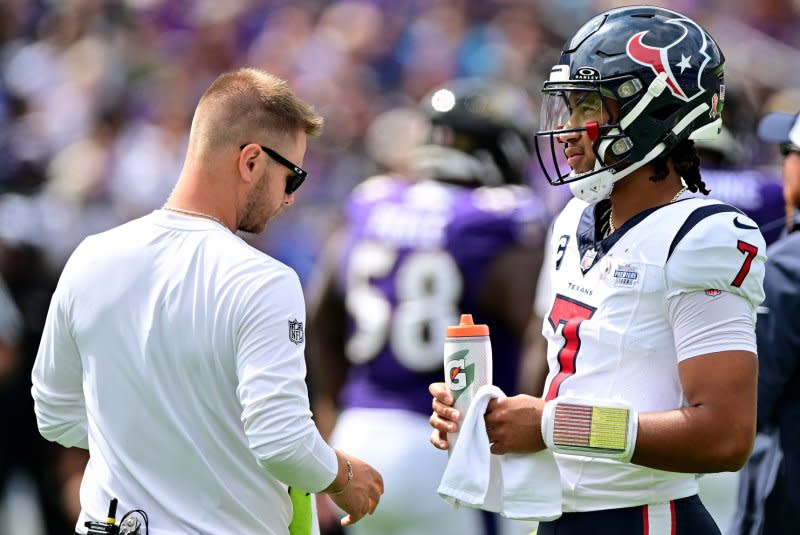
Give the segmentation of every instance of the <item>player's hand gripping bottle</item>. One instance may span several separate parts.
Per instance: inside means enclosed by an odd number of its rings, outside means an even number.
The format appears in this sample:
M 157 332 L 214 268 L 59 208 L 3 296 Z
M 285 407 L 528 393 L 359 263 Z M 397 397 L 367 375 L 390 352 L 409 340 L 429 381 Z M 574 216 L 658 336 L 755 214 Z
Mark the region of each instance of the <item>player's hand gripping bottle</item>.
M 474 325 L 472 314 L 461 314 L 460 325 L 447 327 L 444 348 L 444 361 L 445 381 L 454 399 L 454 406 L 460 413 L 459 426 L 463 421 L 467 410 L 476 392 L 481 386 L 492 383 L 492 351 L 490 342 L 488 325 L 482 324 Z M 452 451 L 458 436 L 458 432 L 448 434 L 449 451 Z

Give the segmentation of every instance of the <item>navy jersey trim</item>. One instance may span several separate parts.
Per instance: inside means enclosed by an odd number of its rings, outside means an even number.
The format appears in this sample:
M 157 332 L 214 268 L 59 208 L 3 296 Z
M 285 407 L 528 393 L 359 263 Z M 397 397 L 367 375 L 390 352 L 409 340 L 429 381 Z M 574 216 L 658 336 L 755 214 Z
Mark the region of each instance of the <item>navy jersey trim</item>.
M 667 260 L 670 258 L 674 250 L 683 238 L 699 223 L 706 218 L 718 213 L 732 212 L 744 215 L 741 211 L 734 207 L 726 204 L 715 204 L 700 207 L 694 210 L 686 219 L 674 237 L 668 251 Z
M 594 205 L 590 205 L 585 208 L 581 216 L 576 234 L 577 244 L 581 261 L 581 270 L 584 275 L 632 228 L 652 213 L 665 205 L 649 208 L 637 214 L 628 220 L 612 234 L 606 237 L 602 237 L 603 231 L 602 219 L 607 218 L 610 211 L 610 200 L 603 200 Z M 594 255 L 592 260 L 583 261 L 587 254 Z
M 697 495 L 693 495 L 685 498 L 674 499 L 666 503 L 580 512 L 565 512 L 556 520 L 540 523 L 537 532 L 541 535 L 584 535 L 588 533 L 612 533 L 616 535 L 638 535 L 656 533 L 671 533 L 675 535 L 719 535 L 720 531 L 714 520 Z M 602 531 L 598 531 L 598 526 L 602 526 Z

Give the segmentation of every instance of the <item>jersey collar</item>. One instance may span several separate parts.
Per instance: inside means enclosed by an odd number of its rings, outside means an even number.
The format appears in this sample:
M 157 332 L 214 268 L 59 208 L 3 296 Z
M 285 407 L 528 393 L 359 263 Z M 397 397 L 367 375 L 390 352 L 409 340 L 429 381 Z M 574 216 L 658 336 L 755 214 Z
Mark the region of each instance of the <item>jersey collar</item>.
M 580 268 L 584 275 L 631 229 L 661 206 L 654 207 L 644 210 L 628 220 L 611 235 L 603 237 L 603 227 L 610 211 L 610 200 L 606 199 L 595 204 L 587 206 L 583 212 L 578 227 L 576 236 L 580 258 Z

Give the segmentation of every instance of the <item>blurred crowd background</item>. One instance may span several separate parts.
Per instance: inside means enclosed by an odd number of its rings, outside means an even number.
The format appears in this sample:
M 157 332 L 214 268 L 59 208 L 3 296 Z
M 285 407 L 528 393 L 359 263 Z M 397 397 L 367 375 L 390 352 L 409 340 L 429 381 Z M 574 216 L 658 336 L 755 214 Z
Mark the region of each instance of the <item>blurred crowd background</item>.
M 0 491 L 10 482 L 9 500 L 17 499 L 21 480 L 29 489 L 40 517 L 35 523 L 20 505 L 6 505 L 0 535 L 25 521 L 23 534 L 70 533 L 78 510 L 77 486 L 85 456 L 44 442 L 36 432 L 29 392 L 29 375 L 50 295 L 67 256 L 84 237 L 154 210 L 165 202 L 181 166 L 192 112 L 201 92 L 220 72 L 246 65 L 264 69 L 287 79 L 294 90 L 327 118 L 323 136 L 311 142 L 304 166 L 310 173 L 293 207 L 272 223 L 263 235 L 245 237 L 254 245 L 292 266 L 307 284 L 319 252 L 339 218 L 343 201 L 352 187 L 370 175 L 398 165 L 408 141 L 404 130 L 388 119 L 385 111 L 412 108 L 429 89 L 455 77 L 482 76 L 510 82 L 526 89 L 537 106 L 539 90 L 566 37 L 591 16 L 614 5 L 637 3 L 589 0 L 0 0 L 0 273 L 12 301 L 0 301 L 0 345 L 13 345 L 14 351 L 0 352 Z M 800 0 L 677 0 L 655 3 L 684 12 L 699 22 L 716 38 L 727 58 L 726 135 L 712 148 L 720 166 L 773 174 L 779 185 L 777 152 L 755 139 L 755 125 L 765 111 L 800 111 Z M 533 160 L 528 181 L 555 212 L 565 198 L 539 177 Z

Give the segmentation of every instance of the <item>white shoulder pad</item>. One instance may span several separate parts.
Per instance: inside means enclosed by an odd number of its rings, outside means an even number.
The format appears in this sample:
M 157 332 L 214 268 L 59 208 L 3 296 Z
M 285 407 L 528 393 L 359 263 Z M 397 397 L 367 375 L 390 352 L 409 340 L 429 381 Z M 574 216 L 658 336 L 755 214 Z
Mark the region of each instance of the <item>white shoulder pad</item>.
M 736 294 L 745 298 L 756 308 L 764 299 L 763 283 L 766 246 L 764 239 L 753 220 L 737 211 L 716 212 L 701 218 L 689 216 L 673 241 L 665 268 L 667 297 L 692 291 L 719 290 Z

